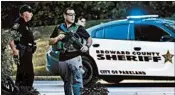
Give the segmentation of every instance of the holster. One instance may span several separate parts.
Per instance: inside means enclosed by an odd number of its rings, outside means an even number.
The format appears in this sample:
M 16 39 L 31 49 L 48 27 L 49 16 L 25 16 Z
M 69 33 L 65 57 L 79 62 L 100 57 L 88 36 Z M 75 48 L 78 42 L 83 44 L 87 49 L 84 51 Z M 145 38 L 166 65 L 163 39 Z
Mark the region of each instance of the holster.
M 16 47 L 19 51 L 20 49 L 20 56 L 22 57 L 23 56 L 25 52 L 30 52 L 34 53 L 35 52 L 37 47 L 36 48 L 36 43 L 32 44 L 30 43 L 26 46 L 27 45 L 17 44 L 17 47 Z
M 21 44 L 17 44 L 16 48 L 20 51 L 19 54 L 20 58 L 21 57 L 24 55 L 24 51 L 25 52 L 27 47 L 26 46 Z
M 34 53 L 35 52 L 37 48 L 36 43 L 32 43 L 32 44 L 29 43 L 26 50 L 27 52 L 31 52 Z

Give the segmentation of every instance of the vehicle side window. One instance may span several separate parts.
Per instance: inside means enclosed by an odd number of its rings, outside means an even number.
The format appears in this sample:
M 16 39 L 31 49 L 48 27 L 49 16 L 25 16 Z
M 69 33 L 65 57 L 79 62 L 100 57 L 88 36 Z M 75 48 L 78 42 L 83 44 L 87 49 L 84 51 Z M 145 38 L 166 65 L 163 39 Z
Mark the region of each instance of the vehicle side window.
M 153 25 L 139 24 L 137 24 L 134 26 L 135 30 L 135 38 L 136 40 L 145 41 L 160 41 L 162 36 L 169 35 L 169 34 L 165 32 L 165 31 L 158 27 Z
M 126 40 L 128 35 L 128 24 L 123 24 L 121 25 L 113 25 L 106 27 L 105 28 L 105 39 L 115 39 Z
M 101 28 L 96 30 L 93 32 L 93 37 L 96 38 L 103 38 L 104 36 L 104 30 L 105 29 Z

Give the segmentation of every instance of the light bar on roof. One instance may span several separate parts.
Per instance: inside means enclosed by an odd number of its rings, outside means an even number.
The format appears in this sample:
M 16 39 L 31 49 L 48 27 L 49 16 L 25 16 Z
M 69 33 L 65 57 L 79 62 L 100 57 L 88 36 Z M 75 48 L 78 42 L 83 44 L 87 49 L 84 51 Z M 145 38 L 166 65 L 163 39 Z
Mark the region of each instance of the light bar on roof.
M 137 16 L 127 16 L 127 19 L 131 19 L 144 18 L 155 18 L 160 16 L 157 15 L 141 15 Z

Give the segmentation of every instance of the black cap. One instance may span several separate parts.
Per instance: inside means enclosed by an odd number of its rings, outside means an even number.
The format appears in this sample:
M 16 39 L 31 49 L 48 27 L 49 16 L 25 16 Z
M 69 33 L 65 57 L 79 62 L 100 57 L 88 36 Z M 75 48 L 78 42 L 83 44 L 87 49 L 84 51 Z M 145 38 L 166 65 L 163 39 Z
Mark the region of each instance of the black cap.
M 23 5 L 22 7 L 21 5 L 19 12 L 22 13 L 28 11 L 29 12 L 33 12 L 33 8 L 32 10 L 31 6 L 27 5 Z

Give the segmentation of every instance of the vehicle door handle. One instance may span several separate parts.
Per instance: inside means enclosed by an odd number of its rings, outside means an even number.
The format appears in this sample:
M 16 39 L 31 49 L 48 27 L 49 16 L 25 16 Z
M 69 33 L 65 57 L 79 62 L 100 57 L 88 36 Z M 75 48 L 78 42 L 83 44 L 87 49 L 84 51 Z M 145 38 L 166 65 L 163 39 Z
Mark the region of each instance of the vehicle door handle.
M 140 51 L 141 49 L 141 47 L 134 47 L 135 52 L 136 51 Z
M 93 44 L 93 47 L 99 47 L 101 45 L 97 44 Z

